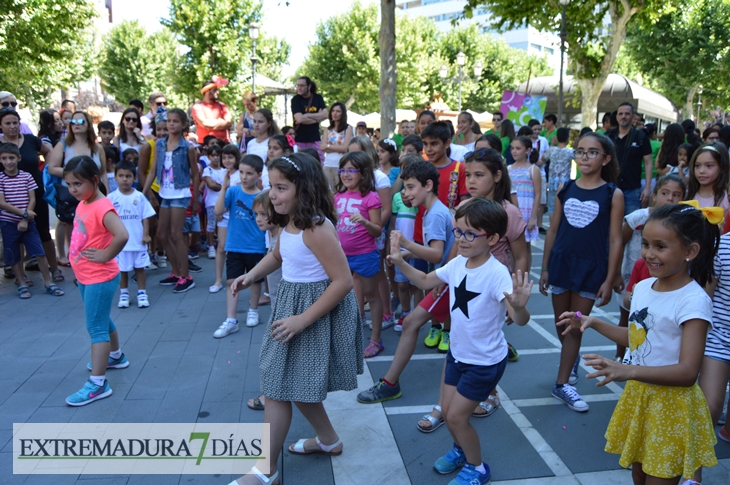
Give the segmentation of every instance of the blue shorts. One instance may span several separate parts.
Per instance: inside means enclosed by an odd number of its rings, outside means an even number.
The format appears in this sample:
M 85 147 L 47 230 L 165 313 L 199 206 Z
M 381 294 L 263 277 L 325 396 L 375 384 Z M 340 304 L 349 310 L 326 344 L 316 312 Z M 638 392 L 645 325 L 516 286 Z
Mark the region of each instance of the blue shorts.
M 113 278 L 106 282 L 87 285 L 78 282 L 79 289 L 84 306 L 87 330 L 90 335 L 92 344 L 106 342 L 110 342 L 110 333 L 116 332 L 116 327 L 110 316 L 111 308 L 115 294 L 120 282 L 120 273 Z
M 201 228 L 199 215 L 194 215 L 192 216 L 186 216 L 182 232 L 184 233 L 182 234 L 201 232 Z
M 507 354 L 500 363 L 489 366 L 474 365 L 461 362 L 456 362 L 450 350 L 449 350 L 446 357 L 446 364 L 444 376 L 444 382 L 446 385 L 455 386 L 459 394 L 468 399 L 473 401 L 480 402 L 485 401 L 496 387 L 503 374 L 506 367 L 507 359 Z
M 370 278 L 376 275 L 380 270 L 380 254 L 378 250 L 373 251 L 365 254 L 353 256 L 347 256 L 347 260 L 351 271 L 365 278 Z
M 395 267 L 395 272 L 394 281 L 397 283 L 410 283 L 410 281 L 400 270 L 396 265 Z M 426 261 L 414 258 L 405 260 L 409 265 L 419 270 L 416 265 L 419 260 L 424 263 Z M 425 269 L 427 270 L 427 266 L 424 264 Z
M 178 208 L 187 209 L 190 205 L 192 197 L 186 197 L 182 198 L 172 199 L 161 198 L 160 207 L 162 209 L 167 209 Z
M 559 295 L 564 293 L 567 291 L 572 291 L 565 288 L 555 286 L 550 284 L 549 288 L 551 293 L 555 295 Z M 582 291 L 578 291 L 577 294 L 583 298 L 594 300 L 596 300 L 596 294 Z
M 4 249 L 4 264 L 10 266 L 14 265 L 20 261 L 20 244 L 22 243 L 25 247 L 25 252 L 31 257 L 45 256 L 45 254 L 38 231 L 36 227 L 35 221 L 29 221 L 26 232 L 22 232 L 17 229 L 18 222 L 0 221 L 0 227 Z

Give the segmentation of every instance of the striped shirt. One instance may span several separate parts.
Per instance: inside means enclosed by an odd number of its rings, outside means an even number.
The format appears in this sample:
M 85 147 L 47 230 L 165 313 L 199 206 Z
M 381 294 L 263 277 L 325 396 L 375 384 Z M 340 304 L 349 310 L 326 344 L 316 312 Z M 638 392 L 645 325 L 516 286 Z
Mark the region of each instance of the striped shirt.
M 705 351 L 705 355 L 716 360 L 730 362 L 730 234 L 726 234 L 721 237 L 719 248 L 715 260 L 715 271 L 718 281 L 713 298 L 713 317 L 712 328 L 708 334 Z
M 25 210 L 28 206 L 30 199 L 29 192 L 38 188 L 32 176 L 27 172 L 18 169 L 18 173 L 14 176 L 9 176 L 4 172 L 0 172 L 0 193 L 2 193 L 6 202 L 16 208 Z M 11 222 L 18 222 L 22 220 L 21 216 L 0 209 L 0 220 Z

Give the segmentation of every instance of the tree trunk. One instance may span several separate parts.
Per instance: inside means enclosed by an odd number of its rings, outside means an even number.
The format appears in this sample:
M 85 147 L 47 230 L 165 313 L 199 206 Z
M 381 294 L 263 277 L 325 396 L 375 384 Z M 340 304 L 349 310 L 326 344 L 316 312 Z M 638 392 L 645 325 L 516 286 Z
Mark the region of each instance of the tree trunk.
M 692 119 L 694 114 L 693 107 L 694 96 L 695 96 L 699 88 L 699 85 L 695 85 L 690 88 L 687 93 L 686 100 L 684 108 L 684 112 L 682 115 L 682 119 Z
M 607 78 L 603 77 L 590 79 L 575 79 L 580 88 L 581 94 L 581 103 L 582 127 L 588 126 L 595 129 L 597 125 L 597 118 L 598 114 L 597 107 L 598 101 Z
M 381 0 L 381 25 L 379 35 L 379 43 L 381 67 L 379 93 L 380 99 L 381 129 L 381 139 L 391 137 L 395 131 L 396 123 L 395 117 L 396 103 L 396 89 L 397 81 L 395 44 L 396 40 L 395 25 L 395 0 Z
M 592 71 L 593 66 L 589 61 L 587 65 L 576 65 L 576 72 L 575 79 L 581 89 L 581 110 L 583 118 L 583 126 L 588 126 L 595 129 L 597 125 L 597 103 L 606 81 L 614 66 L 620 46 L 625 40 L 627 29 L 627 25 L 631 18 L 639 12 L 644 6 L 643 1 L 638 7 L 632 7 L 629 0 L 610 0 L 609 5 L 609 12 L 611 19 L 611 34 L 606 47 L 606 52 L 597 72 Z M 576 52 L 570 57 L 578 59 L 585 56 L 585 46 L 576 46 Z

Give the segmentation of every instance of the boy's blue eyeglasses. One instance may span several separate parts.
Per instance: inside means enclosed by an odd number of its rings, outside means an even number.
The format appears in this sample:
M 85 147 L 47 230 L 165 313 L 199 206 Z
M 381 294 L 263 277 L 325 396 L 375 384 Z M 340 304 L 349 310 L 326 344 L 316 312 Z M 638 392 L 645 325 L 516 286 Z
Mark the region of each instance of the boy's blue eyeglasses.
M 471 242 L 480 237 L 488 237 L 493 234 L 488 232 L 481 234 L 477 234 L 472 231 L 468 230 L 467 231 L 463 231 L 458 228 L 452 228 L 452 232 L 456 239 L 463 237 L 467 242 Z
M 361 171 L 358 169 L 338 169 L 338 174 L 343 174 L 352 175 L 356 173 L 358 173 Z

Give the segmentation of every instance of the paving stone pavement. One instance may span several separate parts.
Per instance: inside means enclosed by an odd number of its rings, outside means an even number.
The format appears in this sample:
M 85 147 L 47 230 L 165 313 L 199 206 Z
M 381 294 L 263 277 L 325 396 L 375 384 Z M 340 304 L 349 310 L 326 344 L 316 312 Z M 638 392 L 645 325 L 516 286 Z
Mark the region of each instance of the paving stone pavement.
M 225 293 L 209 294 L 213 264 L 202 255 L 198 262 L 205 272 L 195 275 L 197 287 L 181 296 L 156 283 L 165 275 L 162 269 L 148 272 L 150 309 L 137 309 L 135 299 L 127 310 L 112 309 L 112 316 L 118 327 L 123 349 L 132 364 L 127 369 L 109 371 L 108 376 L 114 392 L 111 397 L 81 408 L 68 407 L 63 399 L 78 389 L 88 376 L 89 344 L 80 297 L 66 268 L 65 297 L 57 298 L 41 293 L 42 281 L 38 273 L 29 273 L 36 284 L 29 301 L 18 300 L 12 280 L 0 280 L 0 484 L 140 485 L 145 484 L 229 484 L 233 476 L 157 475 L 99 476 L 87 475 L 12 475 L 12 424 L 28 422 L 262 422 L 263 413 L 248 409 L 246 400 L 259 394 L 258 356 L 264 327 L 246 328 L 221 340 L 211 336 L 225 316 Z M 619 468 L 617 456 L 605 453 L 603 435 L 622 387 L 616 384 L 598 388 L 584 377 L 588 369 L 582 368 L 577 388 L 592 408 L 586 414 L 575 413 L 550 396 L 560 353 L 549 300 L 534 289 L 529 305 L 533 318 L 527 327 L 506 326 L 506 335 L 522 356 L 517 363 L 509 363 L 500 384 L 502 407 L 489 418 L 472 420 L 481 437 L 484 459 L 491 466 L 494 484 L 555 485 L 631 484 L 630 472 Z M 302 457 L 283 452 L 280 464 L 283 485 L 445 484 L 453 477 L 436 475 L 431 466 L 452 444 L 445 426 L 430 435 L 417 431 L 415 422 L 437 402 L 443 356 L 420 344 L 402 377 L 403 398 L 380 405 L 362 405 L 355 401 L 356 392 L 366 389 L 386 372 L 400 336 L 391 330 L 384 331 L 385 353 L 368 361 L 357 391 L 330 393 L 325 404 L 346 448 L 341 457 Z M 706 471 L 704 484 L 730 484 L 730 444 L 721 442 L 715 448 L 721 464 Z M 582 350 L 614 356 L 613 344 L 594 332 L 585 334 Z M 306 421 L 296 410 L 286 445 L 314 434 Z M 618 306 L 614 302 L 594 312 L 611 321 L 617 320 Z M 533 278 L 538 279 L 541 265 L 542 243 L 533 247 Z M 242 296 L 238 317 L 245 320 L 247 296 Z M 261 307 L 261 320 L 267 321 L 271 308 Z

